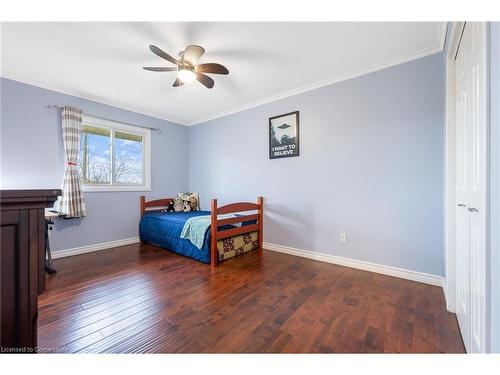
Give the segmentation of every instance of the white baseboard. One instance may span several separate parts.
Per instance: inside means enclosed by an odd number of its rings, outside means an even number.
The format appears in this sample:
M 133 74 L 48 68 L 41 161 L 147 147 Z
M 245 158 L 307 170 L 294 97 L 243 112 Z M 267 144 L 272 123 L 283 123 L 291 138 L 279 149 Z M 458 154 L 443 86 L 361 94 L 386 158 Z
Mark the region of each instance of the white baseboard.
M 320 253 L 279 245 L 264 242 L 263 246 L 265 250 L 274 251 L 315 260 L 368 271 L 396 277 L 441 287 L 444 287 L 444 278 L 440 276 L 384 265 L 342 257 Z M 140 242 L 139 237 L 130 238 L 68 249 L 52 252 L 52 258 L 55 259 L 99 251 Z
M 82 254 L 100 251 L 116 247 L 121 246 L 132 244 L 140 242 L 139 237 L 134 237 L 126 239 L 112 241 L 90 245 L 73 248 L 62 250 L 52 252 L 52 258 L 55 259 L 67 257 Z
M 262 247 L 266 250 L 274 251 L 315 260 L 353 268 L 391 276 L 414 281 L 441 287 L 443 287 L 444 278 L 441 276 L 435 275 L 384 265 L 348 258 L 325 254 L 268 243 L 264 243 Z

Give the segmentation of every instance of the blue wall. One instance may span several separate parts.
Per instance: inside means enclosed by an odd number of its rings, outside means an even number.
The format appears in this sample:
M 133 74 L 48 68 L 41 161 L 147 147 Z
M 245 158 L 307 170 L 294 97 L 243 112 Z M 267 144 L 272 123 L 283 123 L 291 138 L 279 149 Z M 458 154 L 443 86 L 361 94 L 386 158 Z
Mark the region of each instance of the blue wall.
M 138 236 L 139 206 L 139 196 L 145 194 L 149 197 L 166 197 L 187 189 L 188 185 L 188 129 L 184 126 L 176 124 L 83 99 L 2 78 L 0 82 L 1 87 L 1 166 L 2 188 L 61 188 L 64 168 L 64 157 L 62 143 L 60 117 L 57 111 L 46 108 L 46 104 L 74 105 L 80 108 L 86 113 L 145 126 L 158 127 L 162 129 L 162 133 L 152 132 L 152 184 L 150 192 L 105 192 L 85 193 L 88 218 L 68 220 L 58 219 L 56 223 L 56 233 L 52 236 L 51 243 L 54 251 L 134 237 Z
M 265 242 L 409 269 L 437 275 L 443 275 L 443 205 L 444 59 L 441 53 L 284 99 L 189 128 L 189 190 L 199 191 L 203 208 L 208 208 L 210 198 L 218 198 L 222 204 L 233 201 L 254 200 L 259 195 L 266 197 Z M 300 158 L 268 160 L 268 117 L 300 110 Z M 339 232 L 348 232 L 347 244 L 339 243 Z
M 163 128 L 163 133 L 152 133 L 152 191 L 147 193 L 148 197 L 168 196 L 187 189 L 200 192 L 203 208 L 208 208 L 210 198 L 217 197 L 222 204 L 237 200 L 253 200 L 260 194 L 266 198 L 265 242 L 389 265 L 439 275 L 443 275 L 443 141 L 444 119 L 444 64 L 442 55 L 435 55 L 274 102 L 190 128 L 113 107 L 5 79 L 1 79 L 1 164 L 2 188 L 52 188 L 61 186 L 63 171 L 63 154 L 58 113 L 46 108 L 46 104 L 75 105 L 87 113 L 116 120 Z M 88 217 L 81 220 L 58 220 L 52 242 L 54 251 L 137 236 L 139 192 L 86 193 Z M 300 110 L 300 158 L 268 160 L 268 117 Z M 338 242 L 339 232 L 348 232 L 348 241 L 345 245 Z

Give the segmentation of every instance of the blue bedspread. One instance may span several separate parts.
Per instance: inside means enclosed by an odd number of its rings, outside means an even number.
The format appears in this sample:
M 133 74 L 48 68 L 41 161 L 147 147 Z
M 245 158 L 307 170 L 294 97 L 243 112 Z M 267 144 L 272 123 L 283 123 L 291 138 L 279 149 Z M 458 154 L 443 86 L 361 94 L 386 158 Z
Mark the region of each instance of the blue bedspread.
M 185 223 L 190 217 L 206 215 L 210 215 L 210 211 L 192 211 L 190 212 L 171 212 L 167 213 L 155 212 L 147 213 L 142 217 L 139 227 L 140 239 L 180 254 L 205 263 L 210 263 L 210 243 L 211 237 L 210 232 L 208 229 L 201 250 L 194 245 L 189 240 L 180 238 L 181 233 Z

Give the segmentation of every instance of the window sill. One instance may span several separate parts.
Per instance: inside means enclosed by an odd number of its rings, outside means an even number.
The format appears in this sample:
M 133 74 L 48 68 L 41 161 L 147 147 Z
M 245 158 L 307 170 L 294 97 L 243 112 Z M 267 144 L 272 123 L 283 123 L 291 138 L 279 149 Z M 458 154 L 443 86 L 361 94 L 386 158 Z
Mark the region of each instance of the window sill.
M 83 185 L 82 188 L 84 193 L 89 192 L 146 192 L 151 191 L 151 190 L 150 186 L 95 186 Z

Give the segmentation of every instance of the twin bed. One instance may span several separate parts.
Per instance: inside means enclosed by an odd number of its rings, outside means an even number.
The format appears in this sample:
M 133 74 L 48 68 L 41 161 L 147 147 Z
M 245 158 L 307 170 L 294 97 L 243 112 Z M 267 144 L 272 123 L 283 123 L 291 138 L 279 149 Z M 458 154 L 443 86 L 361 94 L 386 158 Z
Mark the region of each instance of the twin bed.
M 210 264 L 214 267 L 224 260 L 253 250 L 262 250 L 263 236 L 263 197 L 258 197 L 257 203 L 243 202 L 234 203 L 218 207 L 216 198 L 211 201 L 211 211 L 171 212 L 164 212 L 173 198 L 146 201 L 145 196 L 141 196 L 140 204 L 141 208 L 141 220 L 139 226 L 140 238 L 142 242 L 150 243 L 199 261 Z M 198 230 L 198 238 L 195 236 L 189 237 L 190 228 L 193 233 L 193 228 Z M 254 212 L 248 214 L 249 210 Z

